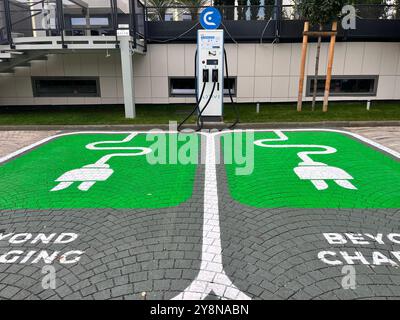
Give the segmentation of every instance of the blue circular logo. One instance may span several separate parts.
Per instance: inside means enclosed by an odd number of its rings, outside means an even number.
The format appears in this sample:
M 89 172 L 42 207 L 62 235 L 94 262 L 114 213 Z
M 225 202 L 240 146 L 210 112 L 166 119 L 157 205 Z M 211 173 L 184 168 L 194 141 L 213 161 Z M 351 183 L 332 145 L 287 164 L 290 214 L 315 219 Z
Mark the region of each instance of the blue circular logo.
M 203 10 L 200 15 L 200 22 L 203 28 L 206 29 L 217 29 L 220 25 L 222 18 L 220 13 L 219 10 L 213 7 L 208 7 Z

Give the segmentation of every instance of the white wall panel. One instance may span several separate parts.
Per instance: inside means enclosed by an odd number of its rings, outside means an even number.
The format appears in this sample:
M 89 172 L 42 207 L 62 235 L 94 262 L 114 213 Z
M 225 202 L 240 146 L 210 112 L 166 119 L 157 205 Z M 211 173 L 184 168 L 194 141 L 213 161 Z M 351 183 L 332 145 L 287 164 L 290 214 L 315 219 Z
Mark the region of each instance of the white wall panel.
M 80 52 L 61 54 L 50 54 L 47 61 L 31 61 L 31 67 L 17 68 L 14 75 L 0 75 L 0 104 L 76 104 L 121 103 L 123 96 L 119 50 L 109 50 L 109 57 L 104 50 L 93 52 Z M 262 44 L 226 44 L 230 75 L 237 76 L 237 98 L 239 102 L 276 101 L 295 101 L 297 97 L 298 77 L 300 66 L 301 43 L 269 44 Z M 157 44 L 148 46 L 148 53 L 144 55 L 134 55 L 135 92 L 138 103 L 194 103 L 194 98 L 176 97 L 169 97 L 168 86 L 168 76 L 193 76 L 195 44 Z M 400 43 L 354 42 L 353 43 L 337 42 L 335 50 L 335 58 L 333 68 L 333 75 L 379 75 L 378 95 L 370 99 L 400 99 Z M 96 98 L 33 98 L 30 76 L 99 76 L 102 97 Z M 315 43 L 310 43 L 309 47 L 306 71 L 306 76 L 314 74 Z M 324 43 L 321 52 L 320 75 L 325 75 L 328 43 Z M 331 97 L 331 101 L 340 100 L 365 100 L 365 97 Z

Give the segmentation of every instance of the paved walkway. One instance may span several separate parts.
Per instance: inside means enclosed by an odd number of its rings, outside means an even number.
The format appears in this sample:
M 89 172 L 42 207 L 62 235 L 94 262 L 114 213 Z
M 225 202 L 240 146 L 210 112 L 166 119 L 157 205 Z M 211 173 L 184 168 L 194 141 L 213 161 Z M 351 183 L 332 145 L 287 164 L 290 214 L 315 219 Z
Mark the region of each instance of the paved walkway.
M 57 131 L 0 131 L 0 157 L 2 157 L 17 150 L 22 148 L 42 139 L 57 133 Z
M 396 151 L 400 151 L 400 127 L 359 127 L 357 128 L 345 128 L 345 129 L 359 134 L 363 136 L 379 143 Z

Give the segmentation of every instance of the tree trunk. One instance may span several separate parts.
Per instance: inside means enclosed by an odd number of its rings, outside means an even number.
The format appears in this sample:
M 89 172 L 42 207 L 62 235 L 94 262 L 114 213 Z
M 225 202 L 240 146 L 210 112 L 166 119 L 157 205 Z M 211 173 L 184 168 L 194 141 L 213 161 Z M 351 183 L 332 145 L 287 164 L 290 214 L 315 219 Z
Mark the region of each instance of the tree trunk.
M 332 71 L 334 58 L 334 51 L 336 40 L 336 34 L 335 34 L 331 36 L 331 38 L 329 48 L 328 58 L 328 62 L 326 76 L 324 95 L 323 106 L 323 112 L 327 112 L 328 110 L 328 103 L 330 91 L 330 87 L 332 75 Z M 332 31 L 337 32 L 337 21 L 332 22 Z
M 260 0 L 250 0 L 250 6 L 251 4 L 250 10 L 251 16 L 250 20 L 258 20 L 258 12 L 260 8 L 259 6 L 260 4 Z
M 198 16 L 198 9 L 196 6 L 195 8 L 191 8 L 190 11 L 191 13 L 191 17 L 192 21 L 196 21 Z
M 167 10 L 164 8 L 158 8 L 156 9 L 158 12 L 159 21 L 164 21 L 166 13 Z
M 297 111 L 300 112 L 302 111 L 302 102 L 303 96 L 304 80 L 305 68 L 307 53 L 308 37 L 305 33 L 309 31 L 309 22 L 305 20 L 304 25 L 303 37 L 301 55 L 300 72 L 299 81 L 298 94 L 297 107 Z
M 320 35 L 318 38 L 318 40 L 316 53 L 315 66 L 315 71 L 313 87 L 312 108 L 311 106 L 312 111 L 315 111 L 315 107 L 317 91 L 317 87 L 319 68 L 320 55 L 321 47 L 321 43 L 322 39 Z M 322 25 L 319 25 L 319 31 L 322 31 Z

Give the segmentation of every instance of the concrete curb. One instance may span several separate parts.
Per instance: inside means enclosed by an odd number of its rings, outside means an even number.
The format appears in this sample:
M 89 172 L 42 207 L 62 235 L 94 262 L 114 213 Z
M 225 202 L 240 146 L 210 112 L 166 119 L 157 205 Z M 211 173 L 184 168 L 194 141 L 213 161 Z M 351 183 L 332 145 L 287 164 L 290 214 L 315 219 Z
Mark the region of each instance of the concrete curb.
M 393 127 L 400 126 L 400 121 L 324 121 L 322 122 L 275 122 L 253 123 L 240 123 L 234 128 L 243 129 L 258 129 L 281 128 L 324 128 L 347 127 Z M 145 130 L 158 129 L 165 130 L 169 128 L 167 124 L 134 124 L 128 125 L 122 124 L 124 125 L 0 125 L 0 131 L 36 131 L 63 130 L 72 131 L 77 130 L 81 131 L 100 130 L 119 130 L 123 131 L 138 130 L 142 131 Z M 231 123 L 209 123 L 204 126 L 205 129 L 223 129 L 228 127 Z M 184 126 L 186 128 L 195 129 L 197 125 L 192 124 Z

